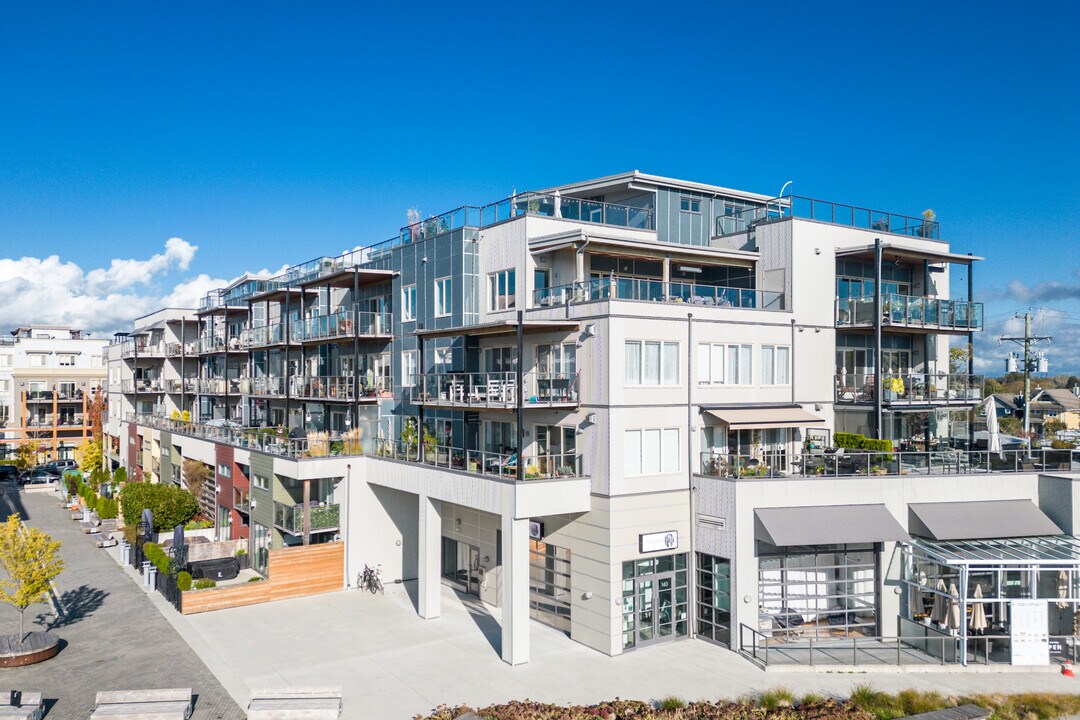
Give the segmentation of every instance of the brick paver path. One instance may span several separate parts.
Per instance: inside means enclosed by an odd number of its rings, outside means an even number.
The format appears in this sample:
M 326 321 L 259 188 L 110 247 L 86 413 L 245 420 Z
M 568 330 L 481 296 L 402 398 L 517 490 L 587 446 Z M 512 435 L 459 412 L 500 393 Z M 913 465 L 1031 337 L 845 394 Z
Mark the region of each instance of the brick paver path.
M 35 605 L 27 610 L 27 629 L 49 627 L 67 643 L 57 657 L 39 665 L 0 670 L 4 688 L 43 691 L 48 707 L 47 720 L 84 719 L 91 715 L 96 691 L 181 687 L 191 687 L 196 696 L 192 720 L 239 720 L 245 716 L 218 681 L 151 602 L 147 595 L 104 550 L 98 549 L 63 509 L 59 508 L 56 494 L 16 492 L 4 482 L 0 516 L 6 518 L 13 508 L 22 514 L 26 522 L 61 540 L 66 568 L 54 582 L 68 614 L 58 620 L 49 605 Z M 0 606 L 0 632 L 18 632 L 18 613 L 9 605 Z

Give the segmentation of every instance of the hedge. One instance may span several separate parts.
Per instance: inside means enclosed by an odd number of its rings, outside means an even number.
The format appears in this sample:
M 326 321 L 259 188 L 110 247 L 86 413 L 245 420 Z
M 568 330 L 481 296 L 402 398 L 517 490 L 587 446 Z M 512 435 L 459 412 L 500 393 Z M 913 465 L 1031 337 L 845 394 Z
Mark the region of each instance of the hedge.
M 192 589 L 192 577 L 190 573 L 186 571 L 180 571 L 177 576 L 177 586 L 180 591 L 188 591 Z
M 148 542 L 143 545 L 144 558 L 149 561 L 163 574 L 168 574 L 169 570 L 169 558 L 168 554 L 153 542 Z
M 199 510 L 198 502 L 188 491 L 173 485 L 142 483 L 126 483 L 120 490 L 120 502 L 124 523 L 128 525 L 136 525 L 140 520 L 143 509 L 148 508 L 152 511 L 155 529 L 159 531 L 169 530 L 190 520 Z
M 843 433 L 837 432 L 834 436 L 834 442 L 837 447 L 843 448 L 849 450 L 856 450 L 872 452 L 879 452 L 892 453 L 894 449 L 891 441 L 868 438 L 860 434 L 852 433 Z

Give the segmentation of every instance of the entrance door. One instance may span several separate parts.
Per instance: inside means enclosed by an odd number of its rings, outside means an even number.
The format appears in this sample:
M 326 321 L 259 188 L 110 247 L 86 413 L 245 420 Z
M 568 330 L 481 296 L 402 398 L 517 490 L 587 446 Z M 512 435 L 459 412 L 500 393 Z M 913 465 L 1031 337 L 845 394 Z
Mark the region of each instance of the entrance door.
M 674 573 L 664 573 L 637 580 L 637 647 L 645 646 L 674 639 L 675 631 Z
M 451 579 L 458 585 L 460 590 L 472 595 L 479 596 L 479 548 L 444 537 L 443 542 L 443 576 Z

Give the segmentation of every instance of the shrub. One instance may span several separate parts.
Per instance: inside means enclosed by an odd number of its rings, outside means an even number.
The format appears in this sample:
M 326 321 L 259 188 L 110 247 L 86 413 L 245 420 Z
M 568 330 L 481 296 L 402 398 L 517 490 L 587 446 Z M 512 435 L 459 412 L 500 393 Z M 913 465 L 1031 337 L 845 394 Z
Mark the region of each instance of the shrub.
M 198 512 L 199 508 L 196 499 L 184 489 L 172 485 L 143 483 L 126 483 L 120 492 L 120 506 L 125 524 L 134 525 L 139 522 L 143 509 L 148 508 L 152 511 L 155 529 L 159 531 L 172 529 L 178 524 L 184 524 Z
M 194 589 L 205 589 L 212 588 L 216 586 L 216 581 L 206 578 L 201 578 L 194 581 Z
M 250 578 L 249 578 L 247 582 L 257 582 L 262 580 L 263 578 L 260 576 L 255 576 Z
M 170 558 L 167 553 L 154 543 L 148 542 L 143 544 L 143 551 L 145 558 L 163 574 L 168 574 Z
M 192 577 L 190 573 L 186 571 L 180 571 L 177 576 L 177 585 L 179 590 L 184 591 L 192 590 Z
M 241 548 L 236 550 L 235 555 L 238 557 L 244 556 L 248 553 L 245 549 Z
M 126 471 L 123 467 L 119 467 L 113 474 L 113 482 L 117 484 L 124 483 L 127 479 L 127 475 Z
M 99 517 L 103 520 L 110 519 L 114 519 L 118 517 L 118 503 L 116 499 L 110 498 L 99 498 L 97 510 Z
M 795 704 L 795 698 L 792 692 L 784 688 L 780 687 L 771 689 L 764 692 L 757 698 L 757 704 L 764 709 L 769 710 L 781 707 L 789 707 Z
M 1076 447 L 1075 443 L 1056 439 L 1051 442 L 1051 449 L 1073 449 Z
M 660 699 L 656 704 L 657 709 L 670 711 L 674 710 L 678 710 L 686 707 L 686 703 L 682 698 L 672 695 Z

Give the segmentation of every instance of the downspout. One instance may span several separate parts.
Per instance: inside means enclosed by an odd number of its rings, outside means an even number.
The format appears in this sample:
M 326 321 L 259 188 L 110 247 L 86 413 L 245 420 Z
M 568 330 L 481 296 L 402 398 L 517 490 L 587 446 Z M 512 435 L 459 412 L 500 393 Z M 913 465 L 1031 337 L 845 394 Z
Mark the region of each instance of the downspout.
M 692 593 L 696 591 L 697 566 L 696 559 L 696 489 L 694 481 L 693 442 L 693 409 L 693 356 L 693 313 L 687 313 L 687 331 L 688 343 L 686 383 L 687 383 L 687 406 L 688 430 L 687 443 L 689 491 L 688 497 L 689 513 L 689 555 L 688 562 L 689 576 L 688 591 Z M 692 638 L 696 637 L 696 598 L 688 598 L 688 636 Z
M 874 249 L 875 282 L 874 299 L 874 384 L 875 438 L 881 440 L 883 433 L 883 407 L 884 389 L 882 385 L 882 313 L 883 309 L 882 298 L 882 250 L 880 238 L 875 238 Z
M 523 404 L 524 394 L 523 389 L 523 366 L 524 360 L 523 347 L 524 343 L 523 320 L 523 311 L 518 309 L 517 316 L 516 341 L 517 357 L 515 377 L 516 383 L 516 401 L 517 446 L 516 479 L 520 481 L 525 479 L 524 449 Z

